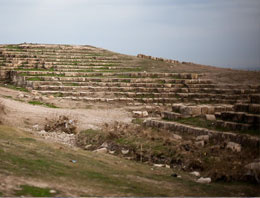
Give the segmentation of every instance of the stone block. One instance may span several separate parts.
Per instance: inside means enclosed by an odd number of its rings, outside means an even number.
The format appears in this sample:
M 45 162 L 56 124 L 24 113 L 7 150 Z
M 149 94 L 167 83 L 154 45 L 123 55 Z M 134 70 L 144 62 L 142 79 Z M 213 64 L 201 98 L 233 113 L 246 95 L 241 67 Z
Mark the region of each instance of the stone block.
M 242 147 L 240 146 L 242 145 L 232 142 L 228 142 L 226 146 L 226 148 L 232 150 L 234 152 L 241 152 Z

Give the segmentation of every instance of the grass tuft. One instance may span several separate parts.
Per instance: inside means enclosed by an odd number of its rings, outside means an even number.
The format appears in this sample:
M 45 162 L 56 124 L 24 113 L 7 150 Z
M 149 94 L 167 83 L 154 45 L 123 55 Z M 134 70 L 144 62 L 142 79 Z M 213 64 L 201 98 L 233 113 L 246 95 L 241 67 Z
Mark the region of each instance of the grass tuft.
M 41 197 L 51 197 L 57 193 L 54 194 L 50 193 L 50 190 L 52 189 L 46 188 L 41 188 L 33 186 L 27 185 L 21 185 L 21 190 L 17 190 L 15 194 L 17 196 L 24 196 Z
M 58 108 L 58 107 L 52 104 L 48 103 L 44 103 L 40 101 L 30 101 L 27 103 L 34 105 L 41 105 L 51 108 Z

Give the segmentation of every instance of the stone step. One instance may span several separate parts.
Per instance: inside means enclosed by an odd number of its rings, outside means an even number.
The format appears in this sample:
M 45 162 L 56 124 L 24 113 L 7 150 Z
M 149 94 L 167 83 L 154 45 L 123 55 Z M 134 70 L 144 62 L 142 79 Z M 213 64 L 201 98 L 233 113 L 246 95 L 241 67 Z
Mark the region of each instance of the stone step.
M 120 82 L 139 83 L 157 83 L 166 84 L 164 83 L 171 84 L 184 84 L 182 83 L 189 84 L 208 84 L 212 83 L 212 81 L 208 79 L 176 79 L 156 78 L 135 78 L 119 77 L 121 78 L 113 77 L 106 77 L 102 78 L 98 77 L 71 77 L 45 76 L 36 76 L 42 81 L 52 81 L 67 82 L 71 82 L 75 83 L 80 82 Z M 33 77 L 32 76 L 25 76 L 25 79 L 29 79 Z
M 113 70 L 117 71 L 118 70 L 140 70 L 140 68 L 136 67 L 132 67 L 114 66 L 106 66 L 95 65 L 91 66 L 61 66 L 63 67 L 58 66 L 54 66 L 51 68 L 49 68 L 53 71 L 75 71 L 90 70 L 94 70 L 96 69 L 101 71 L 108 70 L 112 71 Z M 21 66 L 5 66 L 5 69 L 15 70 L 22 71 L 48 71 L 47 69 L 41 68 L 35 68 L 35 66 L 23 65 Z
M 68 91 L 72 90 L 81 91 L 85 90 L 106 91 L 127 91 L 142 92 L 161 93 L 165 92 L 174 93 L 190 93 L 188 92 L 195 93 L 205 93 L 203 88 L 199 89 L 175 88 L 156 88 L 136 87 L 127 86 L 123 87 L 117 87 L 119 86 L 114 87 L 110 86 L 111 87 L 105 86 L 77 86 L 73 85 L 69 86 L 58 85 L 43 85 L 39 86 L 34 86 L 35 89 L 44 90 L 55 90 Z M 206 93 L 221 94 L 223 93 L 228 94 L 246 94 L 253 93 L 256 91 L 254 90 L 247 90 L 248 93 L 242 93 L 233 89 L 234 90 L 230 90 L 226 89 L 221 91 L 219 90 L 211 89 L 211 92 L 207 91 Z
M 234 106 L 234 110 L 238 112 L 247 112 L 253 114 L 260 114 L 260 104 L 235 104 Z
M 151 120 L 147 120 L 143 123 L 148 127 L 151 127 L 163 129 L 184 134 L 197 135 L 195 136 L 204 135 L 209 135 L 211 139 L 215 138 L 219 140 L 220 141 L 225 141 L 227 140 L 241 144 L 242 146 L 255 148 L 260 146 L 260 138 L 251 136 L 249 135 L 241 134 L 237 134 L 229 132 L 223 132 L 211 130 L 199 127 L 190 126 L 190 125 L 181 124 L 177 122 L 160 120 L 150 119 Z
M 94 69 L 98 69 L 111 70 L 119 70 L 123 69 L 121 70 L 127 69 L 125 70 L 130 69 L 139 69 L 139 70 L 142 68 L 138 67 L 133 67 L 121 66 L 117 65 L 119 66 L 111 66 L 97 65 L 87 66 L 89 65 L 83 66 L 78 66 L 74 65 L 76 66 L 60 65 L 62 66 L 58 65 L 53 66 L 54 69 L 58 71 L 62 71 L 62 70 L 66 71 L 75 70 Z
M 91 59 L 100 60 L 104 60 L 117 61 L 120 59 L 116 56 L 110 56 L 94 54 L 84 52 L 76 53 L 55 53 L 37 52 L 33 53 L 22 52 L 18 52 L 2 51 L 2 53 L 5 57 L 24 58 L 24 59 L 31 58 L 53 59 L 61 59 L 74 61 L 76 60 L 80 61 L 81 60 L 87 60 Z
M 216 112 L 229 111 L 233 110 L 233 105 L 222 105 L 224 104 L 218 105 L 196 105 L 178 104 L 173 104 L 172 107 L 172 111 L 178 113 L 179 113 L 184 116 L 197 116 L 209 114 L 215 114 Z
M 114 69 L 104 68 L 104 69 L 89 67 L 91 68 L 85 69 L 59 69 L 53 68 L 47 69 L 41 68 L 43 69 L 31 69 L 17 68 L 13 69 L 16 71 L 23 72 L 31 71 L 29 72 L 36 72 L 40 71 L 45 72 L 52 72 L 71 73 L 109 73 L 115 73 L 127 71 L 128 72 L 133 72 L 140 71 L 140 70 L 132 68 L 128 68 L 128 69 L 123 68 L 119 69 L 119 68 Z M 7 66 L 6 68 L 8 68 Z M 38 75 L 37 73 L 36 75 Z
M 217 120 L 216 122 L 216 126 L 219 127 L 224 128 L 230 130 L 237 131 L 241 131 L 254 130 L 257 128 L 255 128 L 256 126 L 253 127 L 252 125 L 243 123 L 232 122 L 230 121 Z
M 216 116 L 225 121 L 229 121 L 239 123 L 244 123 L 252 125 L 259 125 L 260 123 L 260 115 L 246 113 L 244 112 L 237 112 L 230 111 L 226 112 L 221 112 L 220 115 Z
M 38 71 L 17 71 L 17 74 L 30 75 L 47 75 L 49 74 L 54 75 L 58 75 L 71 76 L 69 77 L 76 76 L 118 76 L 134 78 L 146 77 L 159 78 L 166 77 L 170 78 L 187 79 L 198 79 L 198 75 L 197 74 L 183 73 L 157 73 L 137 72 L 127 72 L 107 73 L 100 73 L 90 72 L 60 72 Z
M 255 95 L 251 95 L 250 98 L 250 102 L 253 104 L 260 104 L 260 94 L 253 94 Z
M 183 118 L 187 118 L 191 116 L 189 116 L 180 114 L 181 113 L 172 112 L 164 111 L 166 112 L 162 112 L 162 118 L 168 120 L 175 120 Z
M 65 67 L 68 66 L 73 66 L 73 64 L 69 64 L 65 65 L 63 63 L 59 65 L 54 62 L 50 62 L 32 61 L 32 62 L 24 64 L 23 62 L 18 62 L 20 61 L 14 62 L 9 62 L 5 61 L 6 65 L 6 66 L 13 67 L 32 67 L 37 68 L 39 66 L 48 66 L 48 68 L 51 68 L 61 66 Z M 120 63 L 116 63 L 102 62 L 98 62 L 94 61 L 96 62 L 77 63 L 77 66 L 84 66 L 82 67 L 89 66 L 108 66 L 106 67 L 115 66 L 120 66 Z
M 219 95 L 213 94 L 215 95 L 196 94 L 197 97 L 194 99 L 185 95 L 181 95 L 180 93 L 157 93 L 141 92 L 135 93 L 137 92 L 119 92 L 105 91 L 101 91 L 99 92 L 93 89 L 93 91 L 82 92 L 72 91 L 38 91 L 39 92 L 43 94 L 53 95 L 72 96 L 92 96 L 94 97 L 96 95 L 104 97 L 107 96 L 125 97 L 132 98 L 138 98 L 142 99 L 149 98 L 153 99 L 156 98 L 161 98 L 166 100 L 167 101 L 174 99 L 173 101 L 175 102 L 177 101 L 181 102 L 182 101 L 186 102 L 193 101 L 197 103 L 206 102 L 211 102 L 222 103 L 226 104 L 227 102 L 231 102 L 240 101 L 244 98 L 239 97 L 239 95 L 235 96 L 227 96 Z
M 9 60 L 13 60 L 10 58 L 16 58 L 20 60 L 26 61 L 43 60 L 57 61 L 62 62 L 62 60 L 67 61 L 96 61 L 110 61 L 116 62 L 120 61 L 120 59 L 115 57 L 112 58 L 108 56 L 96 56 L 91 54 L 77 55 L 66 55 L 48 54 L 50 55 L 43 53 L 42 54 L 36 53 L 9 53 L 4 53 L 5 57 Z
M 134 87 L 153 88 L 185 88 L 185 86 L 181 83 L 173 83 L 175 84 L 168 83 L 154 82 L 156 83 L 151 82 L 147 83 L 140 82 L 134 83 L 136 82 L 130 82 L 130 80 L 126 82 L 94 82 L 90 81 L 84 82 L 76 82 L 56 81 L 32 81 L 28 80 L 31 78 L 27 78 L 28 82 L 30 85 L 30 86 L 35 88 L 35 89 L 40 86 L 45 86 L 49 85 L 58 86 L 83 86 L 102 87 Z M 208 84 L 201 84 L 202 87 L 203 86 L 211 86 L 211 84 L 207 85 Z M 192 84 L 195 86 L 200 85 L 200 84 Z

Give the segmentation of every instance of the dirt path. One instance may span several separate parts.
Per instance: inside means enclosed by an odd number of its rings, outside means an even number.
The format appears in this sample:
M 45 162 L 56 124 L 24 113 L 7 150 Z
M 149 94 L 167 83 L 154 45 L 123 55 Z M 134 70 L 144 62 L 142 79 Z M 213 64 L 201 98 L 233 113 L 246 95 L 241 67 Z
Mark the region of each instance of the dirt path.
M 39 125 L 39 128 L 43 127 L 44 123 L 46 122 L 46 118 L 51 119 L 57 118 L 58 116 L 63 115 L 67 116 L 71 119 L 78 121 L 78 129 L 82 130 L 90 128 L 98 128 L 105 123 L 111 123 L 116 121 L 123 122 L 131 122 L 131 117 L 130 113 L 121 108 L 104 107 L 101 109 L 67 109 L 60 108 L 56 109 L 50 108 L 43 106 L 32 105 L 27 103 L 18 101 L 1 96 L 0 99 L 5 107 L 6 109 L 6 114 L 4 117 L 4 123 L 13 126 L 24 128 L 30 128 L 34 125 Z M 12 89 L 9 93 L 13 93 Z M 3 93 L 0 89 L 0 93 L 3 94 Z

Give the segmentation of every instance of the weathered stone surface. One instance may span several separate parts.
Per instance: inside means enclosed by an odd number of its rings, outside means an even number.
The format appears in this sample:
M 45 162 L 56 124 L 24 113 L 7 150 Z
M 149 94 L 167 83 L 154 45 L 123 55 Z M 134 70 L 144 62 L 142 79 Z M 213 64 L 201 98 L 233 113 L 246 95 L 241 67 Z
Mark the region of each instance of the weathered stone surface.
M 245 166 L 246 172 L 246 176 L 250 176 L 254 178 L 257 182 L 258 183 L 260 183 L 260 159 L 256 160 L 256 161 L 249 164 Z
M 242 147 L 240 146 L 242 145 L 232 142 L 228 142 L 226 148 L 232 150 L 234 152 L 241 152 Z
M 149 115 L 147 111 L 133 111 L 134 118 L 135 117 L 140 118 L 147 117 Z
M 211 121 L 215 121 L 216 119 L 215 115 L 206 114 L 206 116 L 205 114 L 206 120 Z
M 197 180 L 198 183 L 207 184 L 211 183 L 211 178 L 204 178 L 202 177 Z
M 206 141 L 203 140 L 195 142 L 196 147 L 197 146 L 204 147 L 205 143 L 205 142 Z
M 209 135 L 199 135 L 201 136 L 197 136 L 196 139 L 198 141 L 203 141 L 201 140 L 208 142 L 210 137 Z
M 196 171 L 191 172 L 190 174 L 195 176 L 198 177 L 200 176 L 200 173 Z
M 101 148 L 96 150 L 92 151 L 94 152 L 99 153 L 107 153 L 108 152 L 107 148 Z
M 225 132 L 220 132 L 206 129 L 197 127 L 193 127 L 188 125 L 181 124 L 176 122 L 171 122 L 158 120 L 150 119 L 145 122 L 146 126 L 150 127 L 163 128 L 174 132 L 177 131 L 180 133 L 196 135 L 198 136 L 201 135 L 210 135 L 210 138 L 215 139 L 222 141 L 224 141 L 228 139 L 231 141 L 237 142 L 238 143 L 242 146 L 251 147 L 256 148 L 254 147 L 259 147 L 260 143 L 260 139 L 257 137 L 253 137 L 248 135 L 231 133 Z

